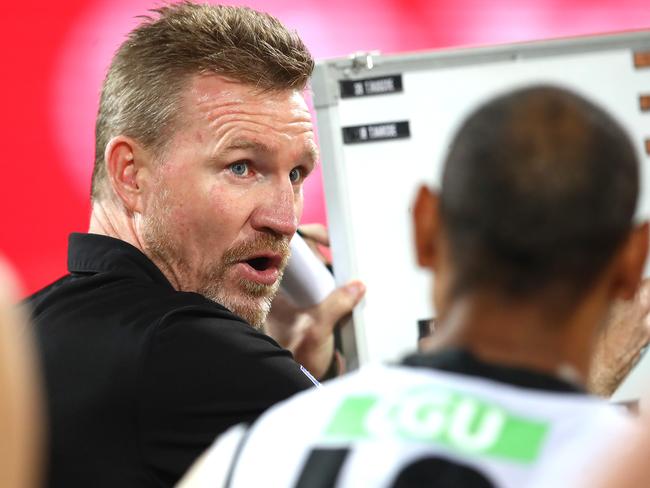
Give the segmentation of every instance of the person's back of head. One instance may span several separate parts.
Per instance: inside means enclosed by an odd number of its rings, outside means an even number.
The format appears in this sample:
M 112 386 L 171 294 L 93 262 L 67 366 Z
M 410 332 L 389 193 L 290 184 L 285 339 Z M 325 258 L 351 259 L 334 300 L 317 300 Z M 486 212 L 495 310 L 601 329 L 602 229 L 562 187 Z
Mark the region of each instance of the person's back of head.
M 639 185 L 637 156 L 631 142 L 621 127 L 605 112 L 580 96 L 559 88 L 540 86 L 520 90 L 497 98 L 482 106 L 467 119 L 458 132 L 451 146 L 445 165 L 440 196 L 440 217 L 449 247 L 449 258 L 454 270 L 447 292 L 450 299 L 471 292 L 486 290 L 499 295 L 507 301 L 528 300 L 543 296 L 560 298 L 566 305 L 574 302 L 590 287 L 628 236 L 632 227 Z M 563 305 L 555 300 L 554 308 L 560 312 Z

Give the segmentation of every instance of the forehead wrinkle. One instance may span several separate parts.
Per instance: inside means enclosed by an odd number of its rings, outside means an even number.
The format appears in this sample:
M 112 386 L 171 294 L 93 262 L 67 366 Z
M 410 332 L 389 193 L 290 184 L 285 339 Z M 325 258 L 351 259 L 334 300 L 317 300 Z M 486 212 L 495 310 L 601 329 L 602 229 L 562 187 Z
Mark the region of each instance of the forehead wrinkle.
M 308 111 L 303 111 L 291 110 L 285 113 L 273 111 L 271 107 L 265 107 L 261 110 L 257 110 L 249 104 L 237 103 L 230 103 L 226 105 L 222 104 L 215 104 L 214 108 L 204 111 L 205 117 L 210 127 L 229 122 L 249 122 L 256 123 L 270 127 L 277 127 L 279 123 L 286 127 L 297 126 L 295 127 L 305 126 L 305 130 L 312 130 L 312 122 L 311 117 Z
M 276 155 L 278 151 L 277 145 L 256 140 L 255 136 L 247 136 L 238 134 L 238 132 L 255 132 L 248 128 L 244 128 L 230 124 L 225 124 L 220 126 L 215 135 L 215 139 L 218 141 L 215 147 L 215 151 L 222 151 L 226 152 L 241 149 L 251 149 L 260 152 L 268 152 Z M 318 161 L 318 148 L 313 140 L 310 136 L 298 159 L 307 160 L 314 168 Z M 293 139 L 296 135 L 279 134 L 284 138 L 289 140 Z M 263 136 L 269 131 L 262 131 Z M 304 132 L 313 132 L 310 130 Z
M 199 110 L 211 119 L 214 118 L 213 113 L 218 112 L 222 110 L 226 113 L 230 112 L 235 113 L 239 112 L 234 107 L 243 105 L 246 103 L 243 99 L 228 97 L 220 97 L 209 96 L 208 93 L 200 96 L 195 100 L 196 106 Z
M 259 99 L 255 96 L 249 97 L 244 97 L 229 91 L 223 91 L 216 96 L 211 96 L 207 92 L 198 92 L 194 91 L 193 104 L 201 118 L 206 121 L 209 129 L 213 129 L 217 126 L 232 121 L 250 122 L 264 125 L 268 128 L 276 128 L 280 123 L 285 128 L 292 130 L 295 125 L 301 133 L 300 126 L 304 126 L 304 130 L 313 132 L 311 115 L 306 107 L 290 103 L 289 110 L 283 109 L 288 100 Z
M 233 131 L 238 131 L 251 133 L 263 137 L 267 137 L 271 134 L 277 135 L 279 139 L 286 140 L 290 140 L 307 134 L 312 140 L 313 130 L 310 124 L 284 124 L 279 127 L 277 123 L 262 121 L 255 119 L 248 119 L 228 116 L 218 123 L 213 124 L 208 128 L 214 130 L 213 134 L 215 138 L 220 140 Z M 246 141 L 257 139 L 250 137 L 243 137 L 235 136 L 233 140 Z M 269 142 L 263 142 L 264 145 L 271 146 L 275 144 Z
M 287 100 L 276 100 L 265 98 L 256 98 L 260 95 L 244 96 L 229 90 L 223 90 L 216 96 L 202 90 L 193 90 L 190 99 L 201 118 L 205 121 L 204 129 L 212 133 L 212 138 L 217 142 L 215 149 L 226 151 L 241 149 L 250 149 L 262 152 L 276 153 L 279 149 L 270 141 L 262 142 L 252 137 L 242 137 L 235 133 L 232 139 L 228 140 L 232 130 L 255 133 L 259 133 L 263 137 L 270 133 L 274 133 L 284 140 L 290 141 L 294 138 L 307 135 L 306 144 L 300 144 L 301 153 L 300 160 L 307 160 L 315 168 L 319 158 L 319 153 L 313 138 L 313 126 L 310 112 L 299 104 L 291 104 L 289 110 L 278 110 L 278 106 L 283 106 Z M 232 124 L 239 124 L 235 128 Z
M 256 116 L 280 118 L 288 123 L 307 123 L 311 125 L 311 115 L 306 107 L 294 106 L 287 110 L 277 111 L 278 106 L 282 105 L 287 101 L 277 101 L 265 99 L 257 100 L 248 100 L 229 93 L 223 93 L 216 97 L 205 94 L 199 96 L 195 99 L 195 103 L 198 110 L 212 123 L 221 117 L 231 115 Z
M 299 134 L 306 132 L 313 132 L 313 128 L 311 123 L 311 119 L 286 121 L 287 120 L 278 120 L 278 118 L 271 115 L 266 115 L 260 118 L 257 113 L 234 112 L 218 116 L 210 119 L 209 124 L 209 128 L 213 129 L 234 123 L 243 123 L 262 126 L 266 128 L 274 129 L 277 133 L 286 128 Z
M 271 133 L 275 134 L 279 139 L 290 141 L 295 138 L 307 134 L 310 141 L 313 141 L 313 129 L 310 123 L 302 122 L 290 123 L 284 124 L 278 127 L 277 121 L 271 120 L 267 121 L 256 118 L 251 119 L 233 115 L 229 115 L 221 118 L 211 123 L 209 129 L 214 130 L 213 135 L 216 140 L 222 141 L 227 138 L 228 134 L 234 131 L 248 132 L 266 137 Z M 248 137 L 234 136 L 233 139 L 238 140 L 244 139 L 251 142 L 254 138 Z M 267 142 L 261 143 L 272 151 L 277 149 Z
M 206 73 L 193 76 L 184 97 L 186 102 L 198 108 L 203 112 L 219 112 L 221 108 L 230 111 L 238 111 L 234 108 L 239 105 L 258 107 L 262 109 L 255 112 L 261 115 L 266 112 L 286 103 L 293 105 L 292 109 L 286 112 L 290 116 L 295 116 L 301 111 L 303 121 L 311 121 L 311 117 L 304 103 L 304 96 L 299 90 L 291 89 L 272 90 L 271 92 L 257 90 L 255 87 L 221 75 L 210 73 Z M 214 79 L 217 83 L 207 83 Z M 296 98 L 300 99 L 299 103 Z

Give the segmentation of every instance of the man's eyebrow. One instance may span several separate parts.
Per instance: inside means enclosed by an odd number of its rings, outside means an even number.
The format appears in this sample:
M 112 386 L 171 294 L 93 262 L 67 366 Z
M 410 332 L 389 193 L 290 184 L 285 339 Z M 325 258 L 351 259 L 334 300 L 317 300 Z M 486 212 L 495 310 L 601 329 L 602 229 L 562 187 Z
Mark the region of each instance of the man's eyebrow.
M 224 149 L 225 151 L 242 150 L 253 150 L 259 152 L 273 152 L 273 149 L 267 145 L 257 141 L 245 139 L 239 139 L 231 142 L 226 145 Z
M 229 143 L 224 147 L 224 151 L 245 150 L 252 150 L 258 152 L 263 152 L 272 153 L 275 151 L 272 147 L 258 141 L 246 139 L 238 139 Z M 303 158 L 306 159 L 315 166 L 319 160 L 319 151 L 316 145 L 314 144 L 305 149 Z

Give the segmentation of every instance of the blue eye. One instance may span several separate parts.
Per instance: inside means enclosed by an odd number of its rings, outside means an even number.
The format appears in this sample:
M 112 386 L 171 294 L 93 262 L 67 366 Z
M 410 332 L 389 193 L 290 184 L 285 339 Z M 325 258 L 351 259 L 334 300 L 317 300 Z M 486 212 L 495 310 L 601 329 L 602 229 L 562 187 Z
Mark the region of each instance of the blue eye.
M 238 162 L 231 164 L 229 167 L 230 171 L 237 176 L 245 176 L 249 173 L 248 163 L 244 162 Z
M 295 183 L 299 182 L 302 177 L 302 172 L 299 168 L 295 168 L 290 171 L 289 176 L 291 183 Z

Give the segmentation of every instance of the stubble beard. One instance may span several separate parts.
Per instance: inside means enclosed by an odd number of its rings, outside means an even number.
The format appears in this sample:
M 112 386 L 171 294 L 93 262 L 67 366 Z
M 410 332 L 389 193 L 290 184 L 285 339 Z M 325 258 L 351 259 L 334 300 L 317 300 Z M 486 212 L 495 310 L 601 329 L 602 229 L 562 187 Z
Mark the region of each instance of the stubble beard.
M 210 268 L 201 281 L 202 286 L 196 291 L 204 296 L 224 306 L 247 321 L 251 325 L 258 329 L 262 328 L 270 310 L 273 299 L 277 293 L 289 255 L 289 244 L 287 239 L 261 233 L 259 236 L 249 241 L 230 248 L 226 250 L 220 261 Z M 278 279 L 271 285 L 267 285 L 241 278 L 234 283 L 227 281 L 227 271 L 243 260 L 262 251 L 270 251 L 283 256 L 282 262 L 279 267 Z
M 168 195 L 163 191 L 160 195 L 160 200 L 151 216 L 142 219 L 142 236 L 145 252 L 167 275 L 166 270 L 172 273 L 178 282 L 179 291 L 190 291 L 195 292 L 225 307 L 257 329 L 261 329 L 270 310 L 272 302 L 279 288 L 280 282 L 290 254 L 289 240 L 285 237 L 281 237 L 268 234 L 260 234 L 255 238 L 227 249 L 218 261 L 193 271 L 187 268 L 189 260 L 184 257 L 184 245 L 168 223 L 164 202 Z M 228 280 L 227 272 L 239 262 L 257 253 L 268 251 L 284 256 L 279 267 L 279 277 L 271 286 L 244 279 L 240 279 L 234 283 Z

